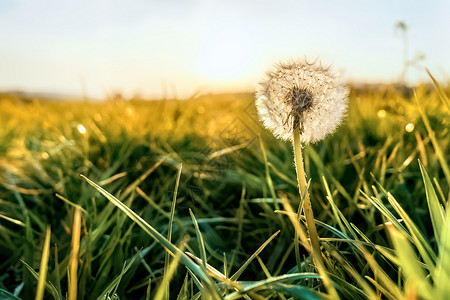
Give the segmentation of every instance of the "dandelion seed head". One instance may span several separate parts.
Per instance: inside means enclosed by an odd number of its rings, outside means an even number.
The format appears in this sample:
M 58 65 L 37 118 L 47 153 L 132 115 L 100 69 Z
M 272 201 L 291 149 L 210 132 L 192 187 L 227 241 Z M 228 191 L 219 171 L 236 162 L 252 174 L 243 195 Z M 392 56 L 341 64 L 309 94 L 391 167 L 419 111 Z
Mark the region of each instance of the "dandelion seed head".
M 266 73 L 266 77 L 260 84 L 256 93 L 256 104 L 259 116 L 265 127 L 271 131 L 277 137 L 287 141 L 292 141 L 294 128 L 300 127 L 301 138 L 302 142 L 307 143 L 320 141 L 328 134 L 333 132 L 340 123 L 345 114 L 348 100 L 348 89 L 339 82 L 328 66 L 323 65 L 318 60 L 311 62 L 304 60 L 290 60 L 292 61 L 277 63 L 274 68 Z

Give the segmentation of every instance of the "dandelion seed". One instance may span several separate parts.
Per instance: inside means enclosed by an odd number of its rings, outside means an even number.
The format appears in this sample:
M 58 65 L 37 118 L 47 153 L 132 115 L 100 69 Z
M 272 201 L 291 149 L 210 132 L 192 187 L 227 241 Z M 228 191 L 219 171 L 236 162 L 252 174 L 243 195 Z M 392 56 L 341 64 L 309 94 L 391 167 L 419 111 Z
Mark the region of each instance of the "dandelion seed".
M 84 134 L 86 133 L 86 129 L 82 124 L 78 124 L 77 127 L 77 129 L 80 134 Z
M 409 123 L 405 126 L 405 130 L 408 132 L 412 132 L 413 131 L 415 127 L 413 123 Z
M 293 141 L 293 133 L 295 128 L 300 128 L 302 142 L 306 143 L 320 141 L 328 134 L 333 132 L 340 123 L 345 114 L 348 100 L 348 89 L 340 83 L 330 69 L 317 61 L 311 62 L 304 60 L 294 60 L 287 62 L 278 63 L 273 70 L 267 71 L 265 79 L 261 82 L 256 95 L 256 104 L 259 117 L 265 126 L 277 137 L 287 141 Z
M 377 114 L 378 118 L 385 118 L 387 114 L 385 110 L 379 110 Z

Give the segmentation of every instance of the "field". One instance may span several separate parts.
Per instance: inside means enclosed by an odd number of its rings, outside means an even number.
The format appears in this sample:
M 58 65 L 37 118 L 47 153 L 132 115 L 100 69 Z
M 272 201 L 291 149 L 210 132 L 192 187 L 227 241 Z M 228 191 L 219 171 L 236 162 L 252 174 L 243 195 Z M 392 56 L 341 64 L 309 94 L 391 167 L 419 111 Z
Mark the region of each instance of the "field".
M 320 143 L 304 147 L 304 161 L 322 254 L 322 264 L 315 264 L 301 238 L 304 227 L 291 144 L 276 140 L 259 122 L 254 105 L 254 94 L 206 95 L 186 100 L 147 101 L 117 97 L 100 102 L 76 101 L 47 101 L 0 95 L 0 299 L 32 299 L 43 294 L 45 299 L 322 299 L 444 299 L 450 292 L 450 218 L 448 210 L 450 174 L 450 117 L 448 89 L 435 86 L 419 86 L 413 90 L 389 86 L 352 87 L 347 117 L 335 133 Z

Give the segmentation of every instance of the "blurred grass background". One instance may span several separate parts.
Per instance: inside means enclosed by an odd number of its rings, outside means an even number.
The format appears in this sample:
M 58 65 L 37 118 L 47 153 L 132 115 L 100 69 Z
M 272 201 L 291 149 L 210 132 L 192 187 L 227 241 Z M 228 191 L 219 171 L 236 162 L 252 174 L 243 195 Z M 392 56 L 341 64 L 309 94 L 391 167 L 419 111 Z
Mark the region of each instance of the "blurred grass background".
M 239 277 L 239 281 L 252 282 L 295 272 L 314 272 L 303 249 L 296 249 L 294 229 L 288 218 L 274 211 L 282 208 L 280 197 L 286 197 L 295 209 L 299 199 L 291 145 L 275 139 L 258 121 L 252 94 L 205 95 L 186 100 L 149 101 L 117 97 L 100 102 L 77 101 L 61 102 L 17 98 L 0 94 L 0 237 L 0 291 L 9 297 L 34 298 L 38 282 L 27 267 L 39 272 L 47 226 L 51 228 L 47 281 L 52 282 L 56 297 L 64 298 L 69 289 L 68 274 L 76 207 L 81 210 L 79 257 L 76 277 L 79 299 L 113 298 L 132 299 L 151 298 L 163 284 L 170 284 L 170 299 L 195 298 L 199 290 L 193 275 L 179 265 L 169 281 L 166 251 L 82 178 L 81 173 L 115 196 L 165 237 L 171 225 L 171 242 L 200 257 L 202 246 L 189 211 L 194 214 L 203 238 L 208 263 L 227 276 L 236 272 L 257 249 L 277 231 L 282 230 L 245 268 Z M 355 245 L 332 232 L 331 227 L 351 236 L 350 230 L 343 225 L 343 219 L 359 228 L 358 239 L 393 251 L 394 247 L 386 226 L 388 219 L 369 199 L 377 197 L 391 212 L 395 211 L 380 186 L 393 195 L 427 239 L 431 249 L 437 253 L 438 246 L 429 214 L 425 189 L 418 160 L 422 163 L 433 183 L 440 206 L 446 207 L 449 197 L 448 163 L 450 114 L 443 98 L 450 90 L 424 85 L 412 90 L 387 85 L 351 87 L 348 116 L 336 133 L 317 144 L 306 146 L 304 154 L 306 172 L 311 179 L 310 192 L 318 228 L 332 279 L 343 288 L 338 290 L 341 297 L 369 298 L 370 294 L 333 253 L 337 252 L 356 272 L 377 282 L 379 276 L 365 256 L 355 252 Z M 369 247 L 372 257 L 403 293 L 407 293 L 396 261 Z M 266 284 L 267 298 L 288 298 L 296 293 Z M 316 292 L 325 291 L 318 280 L 299 279 L 293 283 Z M 398 294 L 391 296 L 369 280 L 375 293 L 395 300 Z M 176 192 L 176 205 L 172 217 L 171 204 Z M 125 274 L 121 274 L 125 264 L 132 262 Z M 181 163 L 182 167 L 177 190 L 176 183 Z M 426 114 L 425 124 L 418 105 Z M 121 281 L 111 287 L 118 275 Z M 310 297 L 323 297 L 318 292 Z

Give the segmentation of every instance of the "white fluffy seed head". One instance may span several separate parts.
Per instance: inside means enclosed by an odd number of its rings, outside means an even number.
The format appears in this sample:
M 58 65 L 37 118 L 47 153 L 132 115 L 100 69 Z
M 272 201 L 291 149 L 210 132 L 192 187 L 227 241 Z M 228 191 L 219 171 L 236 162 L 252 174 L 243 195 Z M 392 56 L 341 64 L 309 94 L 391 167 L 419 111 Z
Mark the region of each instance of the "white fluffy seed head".
M 276 64 L 274 68 L 266 73 L 266 77 L 260 84 L 256 92 L 256 105 L 259 117 L 263 124 L 268 129 L 278 138 L 288 141 L 292 141 L 294 128 L 300 126 L 301 140 L 305 143 L 313 143 L 321 140 L 328 134 L 335 130 L 345 115 L 348 99 L 348 89 L 338 81 L 336 77 L 331 71 L 329 66 L 325 66 L 318 61 L 309 62 L 305 60 L 293 60 Z

